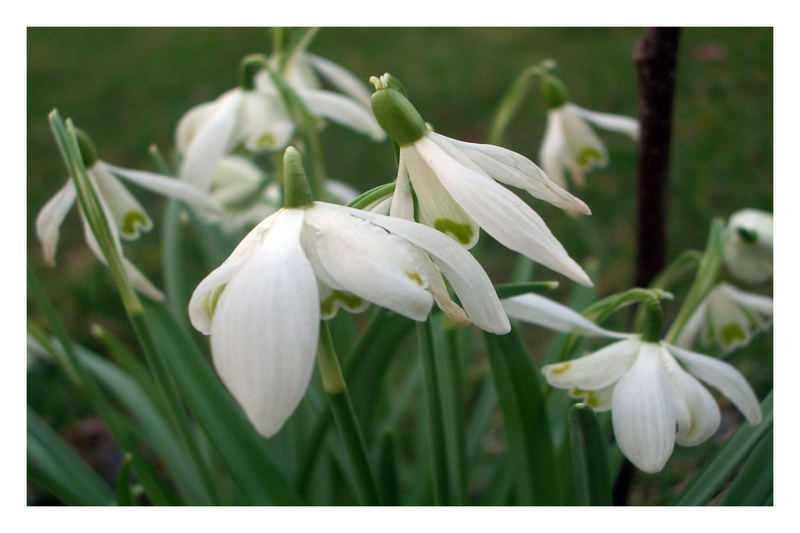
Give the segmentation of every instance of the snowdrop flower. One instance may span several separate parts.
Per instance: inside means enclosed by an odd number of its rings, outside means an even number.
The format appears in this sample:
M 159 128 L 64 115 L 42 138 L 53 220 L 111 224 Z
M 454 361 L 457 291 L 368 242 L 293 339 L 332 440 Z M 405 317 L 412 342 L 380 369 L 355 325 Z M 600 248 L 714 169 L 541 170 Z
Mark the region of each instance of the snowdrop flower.
M 759 402 L 744 377 L 733 366 L 714 358 L 689 351 L 645 335 L 618 333 L 601 328 L 573 310 L 535 294 L 527 294 L 503 300 L 508 316 L 562 332 L 618 339 L 614 343 L 583 357 L 569 361 L 545 366 L 542 370 L 550 385 L 567 390 L 598 411 L 610 410 L 616 440 L 624 455 L 641 470 L 651 473 L 661 471 L 677 443 L 683 446 L 697 445 L 711 437 L 719 427 L 720 411 L 711 394 L 698 380 L 714 387 L 731 400 L 752 425 L 758 424 L 762 420 Z
M 596 167 L 604 167 L 608 161 L 607 149 L 588 123 L 607 130 L 625 134 L 637 141 L 639 129 L 638 121 L 629 117 L 592 111 L 580 107 L 567 101 L 565 88 L 560 80 L 547 73 L 542 79 L 542 87 L 549 111 L 544 138 L 540 150 L 540 161 L 544 170 L 550 178 L 562 187 L 566 187 L 565 169 L 570 171 L 572 180 L 577 188 L 583 188 L 585 184 L 584 173 Z
M 251 227 L 279 209 L 281 200 L 280 186 L 248 158 L 235 155 L 222 157 L 216 168 L 209 193 L 211 197 L 223 206 L 224 212 L 209 218 L 220 223 L 224 232 L 232 233 L 246 226 Z M 358 196 L 358 192 L 349 185 L 329 178 L 325 183 L 325 191 L 330 199 L 338 203 L 346 204 Z
M 260 434 L 268 437 L 278 432 L 301 400 L 310 379 L 318 341 L 320 319 L 331 319 L 340 307 L 351 312 L 361 312 L 371 302 L 418 321 L 425 321 L 434 301 L 453 319 L 462 323 L 472 322 L 489 332 L 506 333 L 511 327 L 487 275 L 468 252 L 441 233 L 413 222 L 322 202 L 312 202 L 298 152 L 290 147 L 284 156 L 285 207 L 258 224 L 233 251 L 228 259 L 197 285 L 189 304 L 189 316 L 195 328 L 211 337 L 212 360 L 219 374 Z M 463 309 L 450 299 L 441 274 L 445 275 L 463 304 Z
M 724 263 L 730 274 L 740 281 L 752 284 L 764 283 L 772 278 L 773 266 L 773 214 L 754 209 L 744 209 L 735 213 L 730 217 L 726 230 L 728 236 L 723 257 Z
M 182 200 L 200 211 L 217 211 L 221 208 L 217 202 L 191 185 L 179 180 L 150 172 L 121 168 L 99 160 L 93 143 L 85 133 L 77 130 L 77 138 L 86 170 L 107 219 L 114 243 L 122 256 L 120 239 L 131 240 L 138 238 L 141 233 L 152 229 L 152 221 L 136 198 L 128 191 L 118 178 L 124 179 L 163 195 Z M 76 200 L 76 191 L 72 181 L 68 179 L 67 183 L 48 201 L 39 213 L 36 222 L 36 234 L 42 245 L 45 262 L 55 267 L 55 257 L 61 224 Z M 123 256 L 122 261 L 134 287 L 152 299 L 161 300 L 163 296 L 132 263 Z M 80 211 L 87 243 L 94 254 L 105 264 L 106 260 L 82 211 Z
M 503 245 L 584 285 L 591 285 L 589 278 L 553 235 L 541 217 L 524 202 L 498 182 L 525 189 L 532 195 L 559 207 L 589 214 L 589 208 L 581 201 L 551 181 L 540 168 L 523 156 L 498 146 L 468 143 L 454 140 L 429 130 L 416 109 L 400 91 L 394 88 L 396 81 L 387 73 L 379 78 L 370 78 L 376 89 L 372 96 L 372 111 L 387 134 L 400 146 L 399 167 L 390 209 L 391 216 L 414 220 L 414 204 L 411 191 L 412 185 L 418 201 L 419 221 L 447 234 L 469 249 L 478 241 L 480 227 Z
M 215 100 L 194 107 L 181 118 L 176 130 L 176 147 L 183 156 L 179 175 L 205 191 L 210 187 L 216 166 L 222 156 L 241 146 L 252 152 L 283 149 L 291 140 L 295 127 L 279 91 L 267 70 L 268 60 L 262 54 L 245 57 L 242 62 L 240 86 L 225 93 Z M 297 86 L 293 89 L 312 114 L 332 120 L 366 135 L 377 141 L 384 139 L 384 134 L 364 105 L 350 98 L 328 91 Z
M 716 342 L 726 353 L 740 347 L 748 345 L 752 338 L 752 332 L 766 328 L 770 324 L 767 318 L 773 315 L 773 299 L 766 296 L 744 292 L 727 283 L 720 283 L 711 290 L 688 320 L 676 342 L 681 347 L 690 348 L 702 331 L 703 341 L 707 346 Z

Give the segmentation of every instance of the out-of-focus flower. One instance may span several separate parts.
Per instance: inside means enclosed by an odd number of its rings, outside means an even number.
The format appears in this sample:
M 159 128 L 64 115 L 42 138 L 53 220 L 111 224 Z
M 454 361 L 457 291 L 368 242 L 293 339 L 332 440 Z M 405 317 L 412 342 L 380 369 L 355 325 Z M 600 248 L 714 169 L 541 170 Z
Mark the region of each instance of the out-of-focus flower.
M 173 178 L 149 172 L 118 167 L 99 160 L 93 144 L 85 133 L 78 131 L 77 137 L 88 177 L 96 193 L 105 215 L 115 244 L 122 257 L 120 238 L 128 240 L 137 239 L 141 232 L 152 229 L 152 221 L 136 198 L 128 191 L 118 178 L 124 179 L 163 195 L 184 201 L 199 212 L 218 212 L 221 208 L 218 202 L 192 185 Z M 60 226 L 76 200 L 76 189 L 69 179 L 66 184 L 47 202 L 37 216 L 36 225 L 37 236 L 42 244 L 44 259 L 49 265 L 54 266 Z M 161 292 L 153 286 L 139 270 L 123 256 L 123 264 L 135 287 L 148 297 L 158 300 L 163 298 Z M 105 258 L 81 210 L 86 241 L 93 253 L 105 264 Z
M 751 425 L 761 422 L 761 412 L 758 400 L 742 374 L 732 366 L 715 358 L 692 352 L 664 342 L 648 342 L 638 335 L 613 332 L 599 327 L 571 309 L 535 294 L 527 294 L 503 300 L 508 316 L 562 332 L 621 339 L 588 355 L 570 361 L 544 366 L 542 370 L 548 382 L 555 387 L 570 390 L 570 394 L 599 411 L 611 410 L 613 427 L 617 442 L 624 455 L 641 470 L 651 473 L 661 471 L 677 443 L 683 446 L 697 445 L 711 437 L 720 425 L 720 410 L 711 394 L 696 378 L 714 387 L 731 400 Z
M 773 312 L 773 299 L 766 296 L 744 292 L 726 283 L 721 283 L 712 289 L 687 321 L 676 344 L 685 348 L 691 348 L 700 333 L 706 346 L 716 342 L 725 352 L 750 344 L 752 334 L 768 326 Z
M 434 301 L 450 318 L 461 323 L 471 322 L 493 333 L 507 333 L 511 327 L 488 277 L 470 253 L 442 234 L 417 223 L 327 203 L 312 201 L 297 152 L 289 147 L 285 157 L 285 207 L 258 224 L 233 251 L 228 259 L 196 286 L 188 310 L 193 326 L 211 337 L 211 349 L 215 367 L 256 428 L 267 437 L 278 431 L 300 402 L 310 379 L 318 340 L 319 320 L 332 318 L 340 308 L 359 313 L 371 302 L 418 321 L 426 320 Z M 445 275 L 462 303 L 463 309 L 450 298 L 441 274 Z
M 216 166 L 222 157 L 240 146 L 251 152 L 283 149 L 291 141 L 295 126 L 281 94 L 267 70 L 269 62 L 263 55 L 247 56 L 242 62 L 240 86 L 226 92 L 214 101 L 198 105 L 187 112 L 181 119 L 176 130 L 176 148 L 183 155 L 179 175 L 205 191 L 210 187 Z M 312 114 L 335 121 L 360 133 L 368 135 L 374 140 L 381 140 L 386 137 L 363 103 L 338 93 L 296 84 L 292 88 Z
M 733 214 L 730 218 L 726 229 L 727 239 L 723 257 L 725 266 L 732 276 L 745 283 L 756 284 L 764 283 L 772 278 L 773 270 L 773 214 L 754 209 L 743 209 Z
M 581 201 L 551 181 L 542 170 L 524 156 L 497 146 L 461 142 L 433 132 L 426 125 L 417 111 L 404 95 L 393 87 L 394 81 L 390 74 L 385 74 L 379 78 L 370 78 L 377 90 L 372 96 L 373 112 L 384 130 L 400 146 L 399 169 L 390 209 L 391 216 L 414 220 L 414 205 L 411 189 L 412 185 L 418 201 L 419 221 L 449 235 L 468 249 L 478 241 L 480 227 L 503 245 L 584 285 L 592 285 L 588 276 L 569 255 L 538 214 L 513 193 L 497 182 L 524 189 L 534 196 L 562 208 L 589 214 L 589 208 Z

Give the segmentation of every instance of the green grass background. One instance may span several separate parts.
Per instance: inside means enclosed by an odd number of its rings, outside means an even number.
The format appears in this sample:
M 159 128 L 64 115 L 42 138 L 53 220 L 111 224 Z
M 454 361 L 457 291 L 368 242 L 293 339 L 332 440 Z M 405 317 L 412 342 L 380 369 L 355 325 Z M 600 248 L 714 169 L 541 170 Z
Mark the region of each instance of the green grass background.
M 79 219 L 73 209 L 63 225 L 55 270 L 44 265 L 33 225 L 39 209 L 63 184 L 67 175 L 48 127 L 47 114 L 54 107 L 94 138 L 101 159 L 122 166 L 155 170 L 146 150 L 153 141 L 170 152 L 176 122 L 190 107 L 209 100 L 235 85 L 239 58 L 248 53 L 269 52 L 270 31 L 258 28 L 32 28 L 28 29 L 27 121 L 27 263 L 38 274 L 73 338 L 94 346 L 88 327 L 96 321 L 126 339 L 131 337 L 109 276 L 84 244 Z M 631 53 L 642 32 L 640 28 L 330 28 L 321 30 L 309 50 L 342 64 L 364 79 L 388 71 L 401 79 L 418 110 L 442 134 L 466 141 L 485 142 L 491 117 L 506 88 L 524 68 L 544 58 L 553 57 L 575 103 L 591 109 L 636 116 L 636 79 Z M 682 34 L 678 71 L 669 205 L 668 258 L 688 247 L 703 248 L 710 220 L 748 206 L 772 211 L 772 146 L 773 36 L 771 28 L 685 28 Z M 635 145 L 622 135 L 601 133 L 610 153 L 609 167 L 587 174 L 587 188 L 578 194 L 593 209 L 593 216 L 575 220 L 541 201 L 531 202 L 574 258 L 582 262 L 593 256 L 601 266 L 595 282 L 600 296 L 631 287 L 635 252 Z M 329 175 L 363 190 L 394 179 L 394 164 L 389 143 L 377 145 L 334 124 L 322 132 Z M 28 379 L 28 401 L 59 426 L 74 420 L 86 408 L 59 376 L 41 369 Z M 533 90 L 508 131 L 504 145 L 536 160 L 545 125 L 545 111 L 538 91 Z M 157 224 L 154 231 L 126 247 L 126 254 L 160 286 L 159 222 L 164 200 L 131 186 Z M 761 398 L 771 385 L 771 341 L 762 341 L 760 353 L 741 362 Z M 509 280 L 514 257 L 483 234 L 482 262 L 497 283 Z M 541 268 L 536 278 L 562 280 L 563 295 L 573 284 Z M 197 267 L 196 280 L 206 272 Z M 29 316 L 39 319 L 29 304 Z

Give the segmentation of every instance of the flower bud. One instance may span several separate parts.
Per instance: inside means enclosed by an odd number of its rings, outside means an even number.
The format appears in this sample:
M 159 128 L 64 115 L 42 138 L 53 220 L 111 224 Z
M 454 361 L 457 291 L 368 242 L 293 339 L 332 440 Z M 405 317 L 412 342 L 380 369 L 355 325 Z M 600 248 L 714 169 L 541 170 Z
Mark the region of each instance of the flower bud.
M 773 247 L 773 216 L 769 213 L 754 209 L 743 209 L 733 214 L 729 220 L 727 230 L 727 239 L 723 256 L 725 265 L 729 272 L 737 279 L 746 283 L 757 284 L 768 281 L 772 277 L 773 265 L 772 251 Z
M 376 89 L 371 98 L 371 106 L 373 113 L 381 127 L 398 145 L 403 146 L 412 144 L 426 135 L 428 130 L 420 114 L 409 100 L 404 96 L 402 86 L 397 79 L 387 73 L 379 78 L 373 76 L 369 79 Z
M 300 152 L 292 146 L 288 146 L 285 151 L 283 160 L 284 174 L 284 206 L 287 208 L 297 208 L 311 205 L 313 202 L 311 190 L 306 177 Z

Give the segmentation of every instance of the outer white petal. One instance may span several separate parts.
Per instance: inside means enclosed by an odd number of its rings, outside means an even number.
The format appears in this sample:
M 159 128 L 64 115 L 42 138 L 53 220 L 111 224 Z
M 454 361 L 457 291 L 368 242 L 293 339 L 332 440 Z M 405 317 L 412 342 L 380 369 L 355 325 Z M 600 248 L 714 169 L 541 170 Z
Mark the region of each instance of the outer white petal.
M 364 207 L 364 210 L 370 211 L 378 214 L 385 215 L 389 215 L 394 194 L 381 198 Z
M 705 441 L 715 433 L 720 423 L 720 411 L 713 397 L 706 388 L 693 377 L 682 369 L 666 349 L 662 348 L 660 354 L 671 399 L 678 427 L 676 442 L 683 446 L 693 446 Z
M 707 321 L 708 301 L 706 297 L 688 319 L 675 344 L 688 349 L 692 347 L 696 339 L 698 334 Z
M 254 152 L 266 150 L 280 150 L 289 144 L 295 128 L 281 99 L 277 94 L 267 91 L 244 91 L 242 95 L 242 102 L 237 114 L 236 128 L 234 134 L 234 144 L 243 141 L 247 149 Z
M 318 277 L 335 289 L 340 289 L 418 321 L 425 321 L 433 303 L 431 293 L 426 290 L 428 283 L 424 266 L 424 254 L 402 238 L 391 234 L 361 218 L 356 218 L 345 212 L 329 209 L 330 204 L 318 203 L 306 210 L 305 227 L 303 239 L 304 247 Z
M 633 139 L 638 141 L 639 131 L 639 124 L 637 120 L 631 117 L 620 115 L 598 112 L 589 110 L 570 103 L 566 106 L 579 116 L 584 119 L 603 129 L 621 133 L 627 135 Z
M 395 183 L 395 189 L 391 199 L 390 207 L 388 212 L 384 214 L 408 220 L 414 220 L 414 204 L 411 192 L 410 183 L 406 167 L 405 159 L 402 150 L 399 158 L 398 171 Z M 375 209 L 370 210 L 377 212 Z
M 300 233 L 304 214 L 302 210 L 289 209 L 281 211 L 261 246 L 230 281 L 219 299 L 211 330 L 211 346 L 213 362 L 222 380 L 244 409 L 249 419 L 263 436 L 270 437 L 280 429 L 302 399 L 312 374 L 318 340 L 320 315 L 316 279 L 300 245 Z
M 729 364 L 714 358 L 682 349 L 672 345 L 665 344 L 666 348 L 683 363 L 688 371 L 706 383 L 715 387 L 733 403 L 751 424 L 755 425 L 761 422 L 762 416 L 759 402 L 743 375 L 735 368 Z
M 643 343 L 635 362 L 628 372 L 624 374 L 615 387 L 612 400 L 612 421 L 617 442 L 624 455 L 638 468 L 649 473 L 660 472 L 674 449 L 676 420 L 667 390 L 660 358 L 659 346 L 651 343 Z
M 414 188 L 418 202 L 420 222 L 435 228 L 443 233 L 448 234 L 466 248 L 471 248 L 477 243 L 479 236 L 479 226 L 466 212 L 446 189 L 442 185 L 436 173 L 420 155 L 413 146 L 400 147 L 400 157 L 410 181 Z M 401 191 L 396 193 L 399 199 L 401 194 L 405 197 L 405 210 L 413 209 L 413 203 L 409 205 L 410 190 L 406 198 L 406 190 L 401 188 L 406 185 L 398 181 Z M 442 152 L 444 158 L 448 156 Z M 486 180 L 492 180 L 486 176 Z
M 567 104 L 563 109 L 562 119 L 566 144 L 566 161 L 575 165 L 581 170 L 588 170 L 592 168 L 606 165 L 608 161 L 608 155 L 605 146 L 597 135 L 587 123 Z
M 595 352 L 580 358 L 560 363 L 544 366 L 542 370 L 548 382 L 555 387 L 565 389 L 599 390 L 612 385 L 618 381 L 622 375 L 626 373 L 633 363 L 642 343 L 639 339 L 625 339 L 611 344 Z
M 363 103 L 366 107 L 370 107 L 370 101 L 371 95 L 364 82 L 351 72 L 340 65 L 334 62 L 319 56 L 310 53 L 306 53 L 302 56 L 310 64 L 332 85 L 342 92 Z
M 580 266 L 571 259 L 559 241 L 555 238 L 539 215 L 515 195 L 485 175 L 463 166 L 449 156 L 435 143 L 424 137 L 412 145 L 431 169 L 447 191 L 472 219 L 503 245 L 528 257 L 584 285 L 591 286 L 592 282 Z
M 259 188 L 265 177 L 265 173 L 249 159 L 244 157 L 231 155 L 223 157 L 218 164 L 213 178 L 211 195 L 217 202 L 224 204 L 240 201 L 251 197 Z
M 180 200 L 197 209 L 218 212 L 222 210 L 220 203 L 193 185 L 161 174 L 144 171 L 122 168 L 99 161 L 95 166 L 111 172 L 140 186 L 168 197 Z
M 761 295 L 742 291 L 727 283 L 722 283 L 718 286 L 718 290 L 722 291 L 726 297 L 749 310 L 756 313 L 769 316 L 773 316 L 773 299 L 769 297 Z
M 198 284 L 193 293 L 188 306 L 188 310 L 191 323 L 196 329 L 205 334 L 210 334 L 215 310 L 221 295 L 227 283 L 242 269 L 245 264 L 262 246 L 269 232 L 279 213 L 274 213 L 260 223 L 247 234 L 222 264 L 210 273 Z
M 457 295 L 470 320 L 479 327 L 487 331 L 500 334 L 510 332 L 510 325 L 492 284 L 485 272 L 475 258 L 455 241 L 439 232 L 428 227 L 414 222 L 364 211 L 338 206 L 333 206 L 360 218 L 364 219 L 400 236 L 428 252 L 436 264 L 447 278 Z
M 543 170 L 552 181 L 562 188 L 566 188 L 565 166 L 564 161 L 566 146 L 566 141 L 562 123 L 561 108 L 548 111 L 548 117 L 544 136 L 540 150 L 539 157 Z
M 126 239 L 137 239 L 141 232 L 149 231 L 152 227 L 152 221 L 138 201 L 124 186 L 99 160 L 92 168 L 88 170 L 88 175 L 92 177 L 98 193 L 102 198 L 109 211 L 113 217 L 122 237 Z
M 218 99 L 213 101 L 204 103 L 196 106 L 189 110 L 180 120 L 176 128 L 175 143 L 179 153 L 184 153 L 201 127 L 214 114 L 216 107 L 220 104 Z
M 69 210 L 75 202 L 76 194 L 74 186 L 71 180 L 68 180 L 66 184 L 46 203 L 39 213 L 36 220 L 36 230 L 37 236 L 42 245 L 45 262 L 51 266 L 55 266 L 55 257 L 59 236 L 59 228 Z
M 500 300 L 509 317 L 517 319 L 561 332 L 580 334 L 586 336 L 595 336 L 615 338 L 626 338 L 635 336 L 630 334 L 617 332 L 602 328 L 570 308 L 537 294 L 528 293 Z
M 448 138 L 432 131 L 428 136 L 449 153 L 455 156 L 459 151 L 491 177 L 505 184 L 524 189 L 533 196 L 546 201 L 558 207 L 587 214 L 592 214 L 590 210 L 583 201 L 574 196 L 550 179 L 545 172 L 527 158 L 513 151 L 495 145 L 469 143 Z
M 738 280 L 752 284 L 759 284 L 767 281 L 772 278 L 773 270 L 773 218 L 771 214 L 763 211 L 752 209 L 745 209 L 737 212 L 730 217 L 727 228 L 729 237 L 725 247 L 723 258 L 725 265 L 731 274 Z M 738 233 L 737 229 L 744 229 L 754 232 L 756 236 L 756 242 L 746 242 Z
M 377 122 L 368 107 L 348 98 L 329 91 L 319 90 L 297 89 L 297 94 L 304 102 L 312 113 L 318 116 L 327 118 L 363 134 L 367 135 L 374 141 L 380 141 L 386 138 L 386 134 Z
M 217 164 L 222 156 L 228 151 L 232 139 L 237 113 L 242 101 L 243 92 L 237 88 L 226 93 L 220 97 L 212 115 L 208 117 L 199 128 L 187 147 L 179 172 L 181 178 L 187 180 L 201 190 L 207 191 L 211 184 Z

